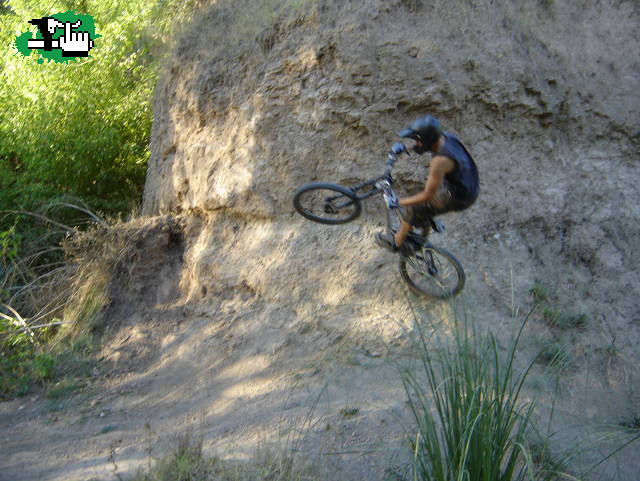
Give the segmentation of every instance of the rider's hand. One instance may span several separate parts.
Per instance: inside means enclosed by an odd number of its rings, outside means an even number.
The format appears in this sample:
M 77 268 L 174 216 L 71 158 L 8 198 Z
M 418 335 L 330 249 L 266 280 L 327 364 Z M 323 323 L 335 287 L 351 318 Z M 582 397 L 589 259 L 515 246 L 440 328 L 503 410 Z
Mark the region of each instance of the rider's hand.
M 398 155 L 404 152 L 408 152 L 406 145 L 400 142 L 397 142 L 392 146 L 391 151 L 394 155 Z
M 395 155 L 399 155 L 403 152 L 407 152 L 407 146 L 405 145 L 401 142 L 396 142 L 391 148 L 391 153 Z

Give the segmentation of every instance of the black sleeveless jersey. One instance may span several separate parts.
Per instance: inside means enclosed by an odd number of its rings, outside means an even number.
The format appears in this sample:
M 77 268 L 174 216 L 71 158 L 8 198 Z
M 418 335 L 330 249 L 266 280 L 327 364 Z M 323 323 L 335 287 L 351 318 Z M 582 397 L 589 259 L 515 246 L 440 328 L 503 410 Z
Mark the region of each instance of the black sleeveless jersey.
M 448 183 L 452 194 L 455 199 L 464 203 L 471 203 L 475 201 L 479 193 L 479 177 L 477 167 L 472 157 L 458 138 L 453 134 L 447 132 L 445 134 L 445 142 L 443 148 L 434 155 L 441 155 L 450 158 L 455 162 L 456 166 L 454 171 L 445 175 L 445 179 Z

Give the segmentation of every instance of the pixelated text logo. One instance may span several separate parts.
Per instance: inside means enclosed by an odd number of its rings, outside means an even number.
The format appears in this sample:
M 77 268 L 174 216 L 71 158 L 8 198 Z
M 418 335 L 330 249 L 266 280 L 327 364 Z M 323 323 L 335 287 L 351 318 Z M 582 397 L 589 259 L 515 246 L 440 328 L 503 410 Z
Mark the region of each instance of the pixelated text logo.
M 28 22 L 38 28 L 34 37 L 32 31 L 25 32 L 16 37 L 15 46 L 21 54 L 28 56 L 37 51 L 40 56 L 37 62 L 42 63 L 44 59 L 56 62 L 76 61 L 80 58 L 89 56 L 89 52 L 94 46 L 94 40 L 100 36 L 95 34 L 95 26 L 92 16 L 84 14 L 76 14 L 72 10 L 61 13 L 31 20 Z

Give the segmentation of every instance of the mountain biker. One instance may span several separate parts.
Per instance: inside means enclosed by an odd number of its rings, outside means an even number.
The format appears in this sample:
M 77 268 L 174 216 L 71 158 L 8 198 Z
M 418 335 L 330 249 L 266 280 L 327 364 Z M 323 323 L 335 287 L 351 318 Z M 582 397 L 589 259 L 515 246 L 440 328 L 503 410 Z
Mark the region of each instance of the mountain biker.
M 452 211 L 460 211 L 468 208 L 475 202 L 479 193 L 479 180 L 477 167 L 472 157 L 457 137 L 451 133 L 443 131 L 438 120 L 430 115 L 426 115 L 417 119 L 407 128 L 398 133 L 400 137 L 413 139 L 415 143 L 413 150 L 420 155 L 428 151 L 432 153 L 428 176 L 424 189 L 419 193 L 397 200 L 397 204 L 389 207 L 401 207 L 401 226 L 394 236 L 382 232 L 376 233 L 376 244 L 395 253 L 399 250 L 413 227 L 422 227 L 426 236 L 431 226 L 431 220 L 434 216 Z

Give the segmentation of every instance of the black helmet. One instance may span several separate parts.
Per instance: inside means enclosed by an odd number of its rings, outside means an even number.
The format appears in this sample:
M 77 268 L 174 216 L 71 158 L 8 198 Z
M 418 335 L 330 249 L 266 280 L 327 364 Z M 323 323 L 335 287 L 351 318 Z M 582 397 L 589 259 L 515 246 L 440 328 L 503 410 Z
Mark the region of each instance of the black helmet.
M 422 153 L 432 147 L 443 133 L 439 121 L 430 115 L 426 115 L 419 118 L 412 123 L 410 127 L 406 128 L 399 132 L 398 136 L 405 138 L 411 138 L 415 140 L 419 140 L 423 145 L 423 147 L 419 149 L 415 149 L 417 153 Z

